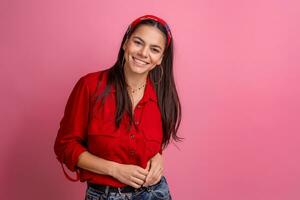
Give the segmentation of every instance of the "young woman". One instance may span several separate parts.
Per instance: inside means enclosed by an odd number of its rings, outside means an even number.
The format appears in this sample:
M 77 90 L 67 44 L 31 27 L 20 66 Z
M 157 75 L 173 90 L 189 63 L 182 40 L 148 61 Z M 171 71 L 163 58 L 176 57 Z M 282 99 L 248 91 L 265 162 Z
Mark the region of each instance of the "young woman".
M 161 18 L 151 15 L 145 15 L 134 20 L 128 28 L 123 38 L 116 63 L 108 69 L 86 74 L 80 78 L 70 94 L 55 142 L 54 149 L 58 160 L 77 175 L 76 179 L 69 177 L 63 168 L 64 172 L 68 179 L 75 181 L 87 182 L 86 199 L 108 199 L 112 200 L 123 199 L 143 200 L 162 199 L 171 199 L 170 193 L 167 181 L 163 174 L 163 166 L 162 151 L 169 143 L 171 139 L 178 141 L 182 139 L 176 135 L 181 119 L 181 108 L 173 76 L 173 40 L 171 32 L 166 22 Z

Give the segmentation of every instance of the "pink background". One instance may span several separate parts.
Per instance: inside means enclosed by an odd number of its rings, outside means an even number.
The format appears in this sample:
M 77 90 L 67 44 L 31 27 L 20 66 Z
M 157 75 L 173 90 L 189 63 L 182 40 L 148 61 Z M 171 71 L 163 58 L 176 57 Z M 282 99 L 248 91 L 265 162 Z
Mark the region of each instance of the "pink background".
M 173 1 L 154 0 L 150 1 L 130 0 L 125 1 L 75 0 L 54 0 L 50 1 L 32 0 L 23 1 L 11 0 L 2 0 L 0 7 L 0 21 L 1 107 L 0 123 L 1 127 L 0 153 L 1 193 L 0 199 L 37 199 L 50 200 L 83 199 L 86 186 L 81 182 L 73 183 L 65 179 L 59 164 L 55 158 L 53 147 L 59 124 L 67 98 L 76 81 L 84 74 L 106 68 L 112 65 L 115 61 L 122 37 L 129 23 L 135 18 L 144 14 L 154 14 L 162 17 L 170 24 L 175 40 L 175 67 L 176 79 L 183 108 L 183 118 L 180 134 L 187 139 L 182 143 L 171 146 L 164 152 L 165 160 L 165 173 L 175 200 L 193 199 L 214 200 L 300 200 L 300 122 L 299 118 L 300 108 L 300 54 L 300 2 L 295 0 L 195 0 Z

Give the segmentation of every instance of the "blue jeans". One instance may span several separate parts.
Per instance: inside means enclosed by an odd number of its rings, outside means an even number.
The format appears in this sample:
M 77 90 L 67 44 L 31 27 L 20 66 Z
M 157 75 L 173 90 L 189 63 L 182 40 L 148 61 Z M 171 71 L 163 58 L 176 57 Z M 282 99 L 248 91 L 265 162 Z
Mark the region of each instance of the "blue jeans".
M 140 190 L 135 192 L 128 193 L 114 192 L 107 192 L 98 190 L 94 188 L 88 186 L 86 190 L 86 193 L 85 200 L 170 200 L 172 199 L 170 193 L 169 189 L 168 184 L 165 177 L 163 175 L 160 181 L 160 182 L 154 185 L 146 187 L 144 187 Z

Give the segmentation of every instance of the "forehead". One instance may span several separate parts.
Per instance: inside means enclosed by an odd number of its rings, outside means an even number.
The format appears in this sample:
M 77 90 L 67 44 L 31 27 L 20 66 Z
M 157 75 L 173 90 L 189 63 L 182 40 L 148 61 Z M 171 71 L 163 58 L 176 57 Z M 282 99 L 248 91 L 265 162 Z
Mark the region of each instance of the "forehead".
M 141 25 L 132 33 L 131 38 L 135 37 L 133 36 L 141 38 L 145 42 L 150 44 L 151 45 L 158 45 L 162 47 L 162 49 L 165 45 L 166 39 L 164 33 L 157 28 L 149 25 Z

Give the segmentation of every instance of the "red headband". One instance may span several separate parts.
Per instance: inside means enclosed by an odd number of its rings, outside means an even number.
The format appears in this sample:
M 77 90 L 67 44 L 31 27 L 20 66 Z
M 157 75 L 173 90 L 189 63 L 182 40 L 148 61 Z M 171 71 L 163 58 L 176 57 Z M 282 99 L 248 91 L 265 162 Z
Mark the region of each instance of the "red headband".
M 153 15 L 145 15 L 143 16 L 142 16 L 136 19 L 130 24 L 128 28 L 127 33 L 132 30 L 135 26 L 141 22 L 141 21 L 149 19 L 153 20 L 159 23 L 164 26 L 167 31 L 167 46 L 169 46 L 170 42 L 172 37 L 170 29 L 166 22 L 162 19 Z

